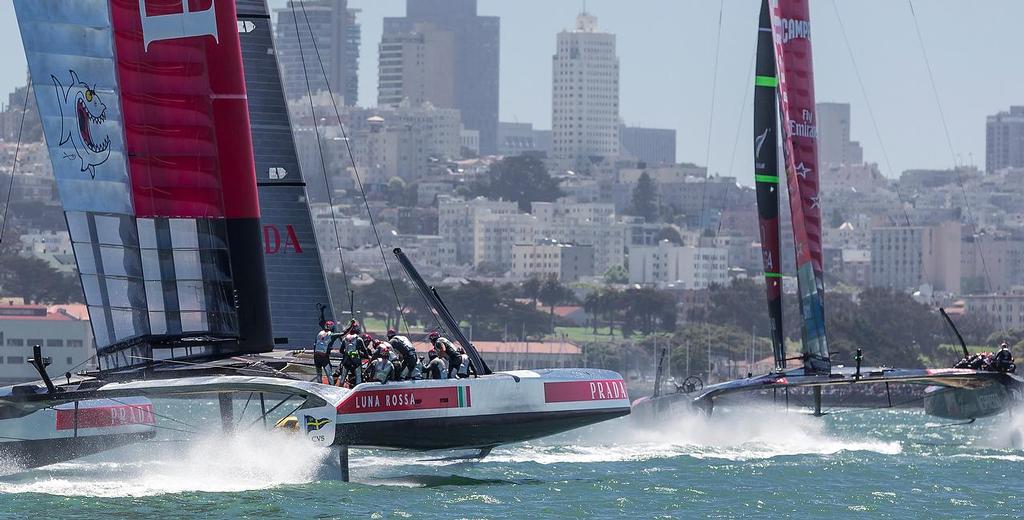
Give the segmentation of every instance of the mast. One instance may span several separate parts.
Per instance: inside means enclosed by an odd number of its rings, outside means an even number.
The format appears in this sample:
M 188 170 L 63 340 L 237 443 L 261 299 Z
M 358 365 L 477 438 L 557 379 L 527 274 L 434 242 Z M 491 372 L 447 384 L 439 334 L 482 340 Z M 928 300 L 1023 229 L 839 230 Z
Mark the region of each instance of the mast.
M 776 91 L 777 83 L 769 0 L 762 0 L 759 20 L 754 88 L 753 128 L 754 132 L 754 171 L 764 274 L 775 369 L 785 369 L 785 348 L 783 336 L 780 248 L 778 147 Z
M 808 0 L 779 0 L 773 16 L 773 34 L 778 72 L 779 100 L 783 123 L 785 164 L 796 256 L 798 290 L 802 321 L 802 355 L 805 372 L 809 374 L 830 374 L 830 361 L 825 331 L 824 308 L 823 264 L 821 241 L 821 214 L 819 202 L 819 178 L 817 154 L 817 124 L 813 86 L 812 52 Z

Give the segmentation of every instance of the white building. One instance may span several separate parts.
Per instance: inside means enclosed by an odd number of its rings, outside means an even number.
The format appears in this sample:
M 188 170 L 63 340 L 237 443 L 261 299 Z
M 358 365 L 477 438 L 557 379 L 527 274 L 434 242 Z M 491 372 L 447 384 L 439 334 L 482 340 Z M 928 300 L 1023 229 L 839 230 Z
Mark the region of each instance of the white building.
M 961 278 L 961 224 L 957 222 L 945 222 L 931 227 L 915 226 L 881 227 L 872 229 L 871 244 L 871 284 L 876 287 L 886 287 L 902 290 L 916 289 L 925 283 L 940 291 L 959 293 Z
M 677 246 L 664 239 L 657 246 L 639 246 L 630 248 L 629 261 L 629 283 L 649 285 L 673 284 L 679 289 L 705 289 L 714 284 L 723 285 L 728 282 L 728 256 L 726 248 L 711 247 Z
M 445 196 L 438 196 L 439 223 L 438 233 L 455 244 L 458 263 L 465 264 L 473 263 L 475 256 L 474 240 L 477 220 L 486 216 L 505 215 L 514 215 L 519 213 L 517 202 L 501 201 L 493 201 L 480 197 L 467 201 L 460 198 Z
M 537 238 L 548 238 L 559 242 L 594 246 L 594 274 L 603 274 L 610 268 L 616 266 L 625 266 L 625 252 L 629 237 L 629 225 L 615 214 L 614 205 L 609 203 L 575 203 L 563 198 L 555 202 L 536 202 L 531 205 L 532 212 L 537 219 Z
M 473 264 L 475 268 L 486 267 L 492 269 L 511 270 L 513 262 L 512 252 L 514 244 L 527 243 L 533 241 L 537 231 L 536 218 L 531 215 L 516 213 L 517 214 L 480 215 L 474 220 L 473 237 Z
M 50 358 L 52 363 L 47 371 L 54 376 L 73 370 L 77 371 L 93 367 L 85 361 L 92 357 L 94 351 L 90 324 L 85 306 L 80 304 L 61 305 L 48 307 L 39 305 L 16 305 L 0 302 L 0 384 L 10 384 L 38 380 L 38 375 L 28 361 L 32 356 L 32 346 L 37 345 L 43 346 L 43 355 Z
M 516 244 L 512 246 L 512 278 L 522 280 L 532 277 L 546 278 L 554 277 L 561 282 L 567 283 L 579 281 L 583 277 L 589 277 L 594 275 L 594 246 L 559 243 L 555 241 L 541 241 L 536 243 Z
M 552 99 L 552 146 L 551 155 L 561 169 L 576 169 L 585 164 L 590 156 L 617 156 L 619 152 L 619 63 L 616 55 L 616 35 L 598 31 L 596 17 L 584 12 L 577 17 L 575 29 L 560 32 L 557 36 L 556 52 L 553 56 Z

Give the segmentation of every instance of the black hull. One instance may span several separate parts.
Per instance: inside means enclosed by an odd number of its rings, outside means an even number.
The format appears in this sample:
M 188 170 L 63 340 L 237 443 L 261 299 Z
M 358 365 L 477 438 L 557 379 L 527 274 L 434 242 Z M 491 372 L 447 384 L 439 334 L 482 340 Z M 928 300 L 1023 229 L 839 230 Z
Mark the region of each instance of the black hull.
M 431 450 L 461 448 L 481 448 L 529 440 L 556 434 L 629 414 L 630 408 L 615 409 L 525 413 L 369 422 L 352 424 L 338 424 L 335 445 L 415 450 Z
M 45 439 L 0 443 L 0 459 L 6 464 L 10 464 L 22 469 L 30 469 L 75 459 L 121 447 L 127 445 L 150 440 L 155 436 L 155 432 L 134 433 Z

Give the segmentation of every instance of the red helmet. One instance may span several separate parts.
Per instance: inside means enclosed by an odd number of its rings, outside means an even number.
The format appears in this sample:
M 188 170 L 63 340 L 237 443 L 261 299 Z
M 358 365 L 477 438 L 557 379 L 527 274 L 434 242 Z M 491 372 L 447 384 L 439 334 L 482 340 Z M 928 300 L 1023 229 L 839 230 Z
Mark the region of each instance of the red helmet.
M 357 323 L 352 323 L 350 327 L 352 332 L 352 333 L 357 334 L 357 335 L 361 333 L 361 328 L 359 324 Z
M 325 321 L 323 326 L 325 330 L 327 329 L 331 329 L 335 326 L 335 322 L 331 320 L 326 320 L 328 321 Z
M 364 341 L 364 342 L 368 343 L 372 342 L 373 338 L 369 333 L 363 333 L 361 337 Z
M 440 338 L 440 333 L 437 331 L 433 331 L 429 333 L 428 337 L 430 341 L 434 341 Z
M 394 328 L 389 328 L 387 331 L 387 336 L 389 339 L 393 337 L 398 334 Z

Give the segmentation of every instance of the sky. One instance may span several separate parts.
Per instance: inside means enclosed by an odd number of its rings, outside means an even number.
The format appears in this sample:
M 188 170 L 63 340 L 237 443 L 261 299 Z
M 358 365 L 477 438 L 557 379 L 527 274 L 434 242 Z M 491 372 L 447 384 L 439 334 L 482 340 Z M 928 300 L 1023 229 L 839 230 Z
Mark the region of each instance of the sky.
M 1024 102 L 1024 30 L 1024 2 L 1017 0 L 916 0 L 913 4 L 937 88 L 933 91 L 908 0 L 811 0 L 816 100 L 852 103 L 852 138 L 861 142 L 866 160 L 878 163 L 883 173 L 892 177 L 909 168 L 945 168 L 957 163 L 984 166 L 985 116 Z M 620 70 L 620 115 L 625 124 L 677 129 L 678 160 L 709 165 L 712 172 L 738 177 L 744 185 L 752 159 L 751 140 L 752 68 L 759 0 L 587 0 L 587 10 L 598 18 L 600 30 L 616 33 Z M 532 122 L 536 128 L 550 128 L 551 60 L 557 32 L 571 27 L 582 6 L 581 0 L 479 0 L 479 14 L 501 17 L 500 117 L 502 121 Z M 360 105 L 375 104 L 377 48 L 384 16 L 403 16 L 405 0 L 349 0 L 349 7 L 361 9 Z M 0 2 L 0 70 L 0 94 L 24 82 L 25 60 L 11 2 Z M 721 34 L 715 75 L 716 37 L 721 11 Z M 939 107 L 948 125 L 952 149 L 947 143 Z M 284 5 L 284 0 L 269 0 L 272 7 Z

